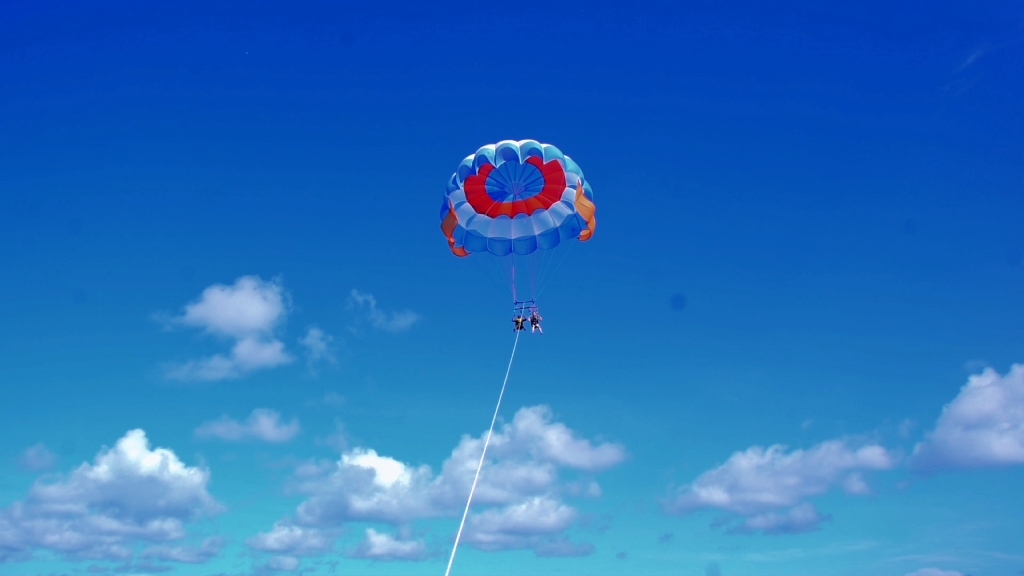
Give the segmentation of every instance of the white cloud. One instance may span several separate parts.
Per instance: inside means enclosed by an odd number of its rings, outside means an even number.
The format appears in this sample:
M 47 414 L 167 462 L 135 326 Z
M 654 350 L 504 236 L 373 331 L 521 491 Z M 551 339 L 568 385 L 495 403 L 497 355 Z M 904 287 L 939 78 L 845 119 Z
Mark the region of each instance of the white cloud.
M 805 502 L 794 507 L 783 513 L 770 512 L 749 516 L 738 526 L 729 530 L 734 533 L 741 533 L 761 531 L 767 534 L 791 534 L 814 531 L 829 517 L 820 515 L 812 504 Z
M 961 572 L 950 570 L 944 570 L 936 568 L 923 568 L 907 574 L 906 576 L 964 576 Z
M 489 509 L 475 516 L 469 524 L 469 533 L 478 539 L 481 535 L 500 534 L 530 534 L 559 532 L 571 526 L 577 517 L 577 511 L 550 497 L 543 496 L 531 498 L 525 501 L 499 509 Z
M 505 437 L 494 439 L 496 449 L 512 454 L 517 450 L 524 450 L 537 460 L 546 461 L 559 465 L 589 471 L 599 471 L 620 463 L 626 457 L 622 446 L 615 444 L 602 444 L 594 447 L 588 440 L 576 438 L 571 430 L 561 423 L 551 422 L 552 414 L 545 406 L 532 409 L 522 409 L 516 414 L 511 429 L 507 428 Z
M 361 309 L 366 311 L 367 319 L 374 328 L 390 332 L 399 332 L 407 330 L 421 318 L 418 314 L 407 310 L 395 312 L 378 309 L 375 297 L 371 294 L 363 293 L 353 289 L 349 298 L 349 307 Z
M 853 472 L 848 475 L 841 483 L 843 491 L 852 495 L 866 495 L 871 493 L 870 487 L 867 484 L 860 472 Z
M 425 542 L 418 540 L 399 540 L 388 534 L 379 532 L 369 527 L 365 533 L 365 539 L 350 553 L 350 557 L 380 560 L 420 560 L 426 558 L 427 552 Z
M 283 343 L 277 340 L 267 341 L 261 341 L 254 338 L 245 338 L 236 342 L 232 349 L 231 358 L 237 370 L 243 373 L 288 363 L 292 358 L 285 352 Z
M 555 556 L 574 556 L 589 553 L 590 547 L 574 545 L 560 535 L 576 521 L 578 514 L 576 510 L 549 496 L 539 496 L 499 509 L 492 508 L 472 516 L 467 524 L 464 542 L 477 548 L 490 551 L 512 549 L 537 549 L 540 555 Z
M 293 419 L 290 423 L 283 424 L 279 413 L 269 409 L 255 409 L 244 423 L 239 422 L 226 416 L 218 420 L 205 423 L 196 428 L 195 435 L 201 438 L 216 438 L 229 441 L 239 441 L 249 439 L 256 439 L 276 443 L 286 442 L 298 434 L 300 427 L 297 419 Z
M 854 495 L 866 493 L 868 488 L 861 475 L 862 471 L 891 469 L 895 463 L 895 457 L 884 448 L 875 444 L 853 447 L 845 440 L 830 440 L 806 450 L 786 451 L 785 446 L 775 445 L 767 449 L 757 446 L 733 454 L 724 464 L 703 473 L 689 485 L 678 490 L 675 497 L 664 503 L 664 512 L 671 514 L 679 514 L 703 508 L 717 508 L 747 517 L 737 530 L 760 530 L 777 533 L 812 530 L 824 519 L 812 507 L 801 505 L 804 499 L 825 493 L 837 485 Z M 792 509 L 782 514 L 777 513 L 784 508 Z
M 36 472 L 46 471 L 52 469 L 56 464 L 58 460 L 57 456 L 40 443 L 30 447 L 25 450 L 19 460 L 19 466 L 24 470 Z
M 30 489 L 26 499 L 0 510 L 0 561 L 29 558 L 36 549 L 47 549 L 67 557 L 124 560 L 132 558 L 134 541 L 167 542 L 185 537 L 184 523 L 197 517 L 216 514 L 224 509 L 205 490 L 210 476 L 208 470 L 184 465 L 172 451 L 162 448 L 151 449 L 143 430 L 131 430 L 113 448 L 101 450 L 92 464 L 84 463 L 64 477 L 48 482 L 38 480 Z
M 204 329 L 208 333 L 235 340 L 229 355 L 217 354 L 209 357 L 169 366 L 165 375 L 171 379 L 191 381 L 208 381 L 237 378 L 258 370 L 290 363 L 293 359 L 286 351 L 283 343 L 272 336 L 275 329 L 287 316 L 286 293 L 277 281 L 266 282 L 255 276 L 247 276 L 238 279 L 232 286 L 218 284 L 206 288 L 198 300 L 186 306 L 182 315 L 171 319 L 171 323 Z
M 275 556 L 268 559 L 266 566 L 268 569 L 278 571 L 294 571 L 299 567 L 300 563 L 298 558 L 287 556 Z
M 246 544 L 252 548 L 260 551 L 299 556 L 315 555 L 328 552 L 332 549 L 337 534 L 332 532 L 313 528 L 302 527 L 278 521 L 269 532 L 261 533 L 247 539 Z
M 306 354 L 307 364 L 311 370 L 316 363 L 323 361 L 333 364 L 337 362 L 332 345 L 333 337 L 316 327 L 309 327 L 306 334 L 299 342 L 306 350 Z
M 580 553 L 588 548 L 568 544 L 560 534 L 576 519 L 575 509 L 561 503 L 559 494 L 578 492 L 579 482 L 560 482 L 560 469 L 591 473 L 616 465 L 625 459 L 625 451 L 619 444 L 596 444 L 578 437 L 563 424 L 552 421 L 553 416 L 546 406 L 519 409 L 511 423 L 505 424 L 493 435 L 474 498 L 474 510 L 483 510 L 469 521 L 468 543 L 494 549 L 499 546 L 529 548 L 538 553 Z M 464 436 L 436 476 L 428 465 L 415 466 L 361 447 L 344 452 L 337 462 L 305 465 L 296 471 L 296 489 L 309 497 L 297 507 L 292 523 L 302 527 L 335 528 L 349 521 L 385 522 L 399 527 L 417 519 L 461 516 L 483 445 L 483 435 L 476 437 Z M 600 487 L 590 480 L 587 494 L 600 494 Z M 535 513 L 532 525 L 526 517 L 527 513 Z
M 238 278 L 233 286 L 216 284 L 205 289 L 198 300 L 185 306 L 183 315 L 174 320 L 184 325 L 202 328 L 212 333 L 239 339 L 265 335 L 271 332 L 286 314 L 285 293 L 279 282 L 275 281 L 265 282 L 255 275 Z
M 349 453 L 343 454 L 340 464 L 344 466 L 352 466 L 373 471 L 373 483 L 386 489 L 400 482 L 404 485 L 408 485 L 411 481 L 411 473 L 406 465 L 390 457 L 381 457 L 372 449 L 356 448 Z
M 460 511 L 473 479 L 483 444 L 482 436 L 476 438 L 465 436 L 442 465 L 441 474 L 435 477 L 428 466 L 415 467 L 365 448 L 356 448 L 344 454 L 327 475 L 310 477 L 299 486 L 312 496 L 297 509 L 297 518 L 311 525 L 348 520 L 381 521 L 398 524 L 417 518 L 455 515 Z M 477 504 L 506 505 L 533 496 L 547 494 L 556 487 L 558 467 L 594 471 L 609 467 L 622 461 L 626 455 L 621 446 L 613 444 L 592 445 L 588 440 L 577 439 L 563 424 L 551 422 L 552 414 L 548 408 L 540 406 L 518 410 L 510 424 L 506 424 L 492 436 L 488 456 L 474 498 Z
M 292 362 L 292 357 L 285 352 L 283 343 L 277 340 L 262 341 L 251 338 L 236 341 L 229 356 L 219 354 L 206 358 L 170 366 L 165 374 L 169 379 L 188 381 L 211 381 L 238 378 L 259 369 L 270 368 Z
M 911 467 L 918 470 L 929 471 L 946 468 L 968 468 L 1020 464 L 1024 464 L 1024 364 L 1014 364 L 1007 375 L 1002 376 L 990 368 L 971 376 L 955 398 L 944 407 L 933 430 L 927 433 L 924 440 L 915 446 L 910 462 Z

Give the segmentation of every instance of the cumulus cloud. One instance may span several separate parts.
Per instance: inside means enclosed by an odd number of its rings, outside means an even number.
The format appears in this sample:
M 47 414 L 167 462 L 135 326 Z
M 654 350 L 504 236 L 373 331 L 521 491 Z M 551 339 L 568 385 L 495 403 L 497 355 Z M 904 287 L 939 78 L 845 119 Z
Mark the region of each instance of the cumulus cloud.
M 733 454 L 724 464 L 703 473 L 689 485 L 679 489 L 673 498 L 663 503 L 665 513 L 680 514 L 703 508 L 716 508 L 740 515 L 746 518 L 733 532 L 762 530 L 767 533 L 788 533 L 814 530 L 825 518 L 803 499 L 823 494 L 838 485 L 851 494 L 865 494 L 868 488 L 861 475 L 863 471 L 891 469 L 895 463 L 896 458 L 884 448 L 874 444 L 855 447 L 845 440 L 830 440 L 808 449 L 789 451 L 784 446 L 774 445 L 767 449 L 757 446 Z
M 401 332 L 407 330 L 421 318 L 418 314 L 409 310 L 399 311 L 385 311 L 377 307 L 377 301 L 373 295 L 352 289 L 349 299 L 349 307 L 364 311 L 369 322 L 374 328 L 389 332 Z
M 986 368 L 982 373 L 971 376 L 955 398 L 943 408 L 933 430 L 927 433 L 924 440 L 916 445 L 910 460 L 911 468 L 922 471 L 933 471 L 939 469 L 989 467 L 1024 463 L 1024 364 L 1014 364 L 1007 375 L 1002 376 L 991 368 Z
M 511 535 L 560 532 L 573 524 L 577 517 L 577 512 L 572 508 L 550 497 L 543 496 L 531 498 L 525 501 L 499 509 L 490 509 L 473 517 L 469 525 L 471 537 L 481 542 L 490 535 L 501 534 Z
M 554 422 L 552 412 L 545 406 L 523 408 L 494 434 L 474 497 L 474 507 L 483 511 L 469 518 L 465 542 L 482 549 L 530 548 L 540 555 L 579 554 L 589 552 L 589 547 L 572 545 L 562 535 L 577 518 L 576 510 L 560 501 L 570 482 L 560 482 L 559 470 L 590 474 L 623 462 L 626 452 L 620 444 L 596 443 L 578 437 L 562 423 Z M 366 448 L 354 448 L 343 453 L 338 461 L 307 464 L 296 471 L 296 489 L 309 496 L 297 508 L 291 525 L 313 528 L 335 528 L 350 521 L 383 522 L 402 527 L 418 519 L 460 516 L 472 483 L 484 441 L 481 437 L 464 436 L 436 475 L 428 465 L 415 466 Z
M 24 470 L 35 472 L 47 471 L 53 468 L 56 464 L 58 459 L 57 456 L 40 443 L 26 449 L 22 454 L 19 460 L 19 466 Z
M 250 439 L 255 439 L 275 443 L 287 442 L 299 433 L 299 423 L 297 419 L 293 419 L 289 424 L 282 423 L 280 414 L 274 410 L 266 409 L 255 409 L 244 423 L 225 416 L 218 420 L 205 423 L 196 428 L 195 433 L 198 438 L 215 438 L 230 441 L 240 441 Z
M 171 324 L 200 328 L 210 334 L 234 341 L 230 352 L 168 366 L 165 375 L 171 379 L 191 381 L 208 381 L 237 378 L 257 370 L 283 365 L 293 360 L 281 341 L 273 337 L 274 330 L 287 316 L 287 296 L 282 286 L 276 281 L 264 281 L 255 276 L 244 276 L 230 286 L 218 284 L 206 288 L 196 301 L 185 306 L 182 314 L 169 320 Z
M 373 449 L 356 448 L 344 454 L 328 474 L 307 479 L 299 487 L 313 496 L 297 508 L 297 517 L 312 525 L 347 520 L 383 521 L 399 525 L 415 518 L 445 516 L 459 512 L 473 479 L 483 444 L 482 437 L 464 437 L 442 466 L 441 474 L 435 477 L 429 466 L 412 466 L 387 456 L 378 455 Z M 625 456 L 623 448 L 615 444 L 595 445 L 586 440 L 578 439 L 561 423 L 551 422 L 552 414 L 548 408 L 540 406 L 522 409 L 492 437 L 488 455 L 474 498 L 475 504 L 506 505 L 530 496 L 546 494 L 556 486 L 558 467 L 596 472 L 621 462 Z
M 278 340 L 262 341 L 252 338 L 246 338 L 235 343 L 229 355 L 216 354 L 210 357 L 169 366 L 166 371 L 166 376 L 171 379 L 186 381 L 212 381 L 238 378 L 260 369 L 274 367 L 292 362 L 292 358 L 284 349 L 284 344 Z
M 246 540 L 246 544 L 255 550 L 297 556 L 305 556 L 321 554 L 328 552 L 332 549 L 337 534 L 316 528 L 302 527 L 283 522 L 277 522 L 269 532 L 262 532 Z
M 205 289 L 198 300 L 185 306 L 183 315 L 174 320 L 184 325 L 200 328 L 212 333 L 239 339 L 256 336 L 261 336 L 271 331 L 284 317 L 286 313 L 285 295 L 282 286 L 276 281 L 266 282 L 255 276 L 240 277 L 232 286 L 216 284 Z
M 467 524 L 464 542 L 480 549 L 490 551 L 513 549 L 534 549 L 539 556 L 575 556 L 589 554 L 593 548 L 588 544 L 576 545 L 560 535 L 576 521 L 578 514 L 576 510 L 549 496 L 538 496 L 501 508 L 491 508 L 471 517 Z
M 365 533 L 365 537 L 350 554 L 351 557 L 379 560 L 421 560 L 427 556 L 427 549 L 425 543 L 419 540 L 400 540 L 388 534 L 379 532 L 369 527 Z
M 31 487 L 26 498 L 0 510 L 0 561 L 30 558 L 35 550 L 46 549 L 67 557 L 115 560 L 129 560 L 133 555 L 132 544 L 137 541 L 164 543 L 185 538 L 184 524 L 189 520 L 218 513 L 224 509 L 206 490 L 210 472 L 204 469 L 186 466 L 172 451 L 162 448 L 151 449 L 144 432 L 138 429 L 127 432 L 111 449 L 103 449 L 91 463 L 84 463 L 67 475 L 48 482 L 39 480 Z M 162 551 L 169 557 L 173 553 L 167 548 Z M 217 543 L 207 543 L 207 552 Z

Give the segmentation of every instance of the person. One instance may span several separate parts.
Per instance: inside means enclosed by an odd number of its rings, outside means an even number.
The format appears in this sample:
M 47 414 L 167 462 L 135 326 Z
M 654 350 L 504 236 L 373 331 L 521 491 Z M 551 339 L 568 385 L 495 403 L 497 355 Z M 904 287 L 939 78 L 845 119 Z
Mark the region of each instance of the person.
M 531 333 L 539 331 L 543 336 L 543 331 L 540 325 L 542 318 L 536 309 L 532 313 L 529 319 L 531 326 Z
M 525 330 L 524 323 L 526 319 L 521 315 L 516 315 L 512 320 L 514 324 L 514 331 L 518 331 Z

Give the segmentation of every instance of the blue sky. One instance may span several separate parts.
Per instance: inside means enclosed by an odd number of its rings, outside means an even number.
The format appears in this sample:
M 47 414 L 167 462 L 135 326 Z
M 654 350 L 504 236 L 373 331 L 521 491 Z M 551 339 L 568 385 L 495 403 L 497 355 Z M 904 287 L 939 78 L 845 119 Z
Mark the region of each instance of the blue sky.
M 816 3 L 385 4 L 233 2 L 164 4 L 17 2 L 0 23 L 0 477 L 0 573 L 345 574 L 442 574 L 512 344 L 508 295 L 484 254 L 458 260 L 449 252 L 436 215 L 445 183 L 461 159 L 486 143 L 527 138 L 553 143 L 579 163 L 594 189 L 599 225 L 592 241 L 569 248 L 540 297 L 546 334 L 521 339 L 488 461 L 452 574 L 1005 575 L 1024 571 L 1024 366 L 1024 242 L 1019 221 L 1024 209 L 1024 10 L 1010 2 L 823 5 Z

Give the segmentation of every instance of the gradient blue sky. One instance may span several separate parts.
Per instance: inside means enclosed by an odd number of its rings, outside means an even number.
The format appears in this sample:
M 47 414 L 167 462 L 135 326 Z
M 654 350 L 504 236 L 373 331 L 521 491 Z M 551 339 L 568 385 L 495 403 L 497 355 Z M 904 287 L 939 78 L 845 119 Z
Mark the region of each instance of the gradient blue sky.
M 512 343 L 508 297 L 481 258 L 455 259 L 448 251 L 436 214 L 445 183 L 459 161 L 485 143 L 528 137 L 556 145 L 580 163 L 595 191 L 599 224 L 593 241 L 573 247 L 542 295 L 546 334 L 521 341 L 498 427 L 500 443 L 481 481 L 491 493 L 475 509 L 452 574 L 996 576 L 1024 571 L 1024 367 L 1024 245 L 1024 8 L 1013 2 L 824 4 L 811 2 L 362 4 L 257 2 L 83 3 L 46 1 L 5 5 L 0 32 L 0 573 L 343 574 L 442 574 L 457 523 L 466 467 L 487 425 Z

